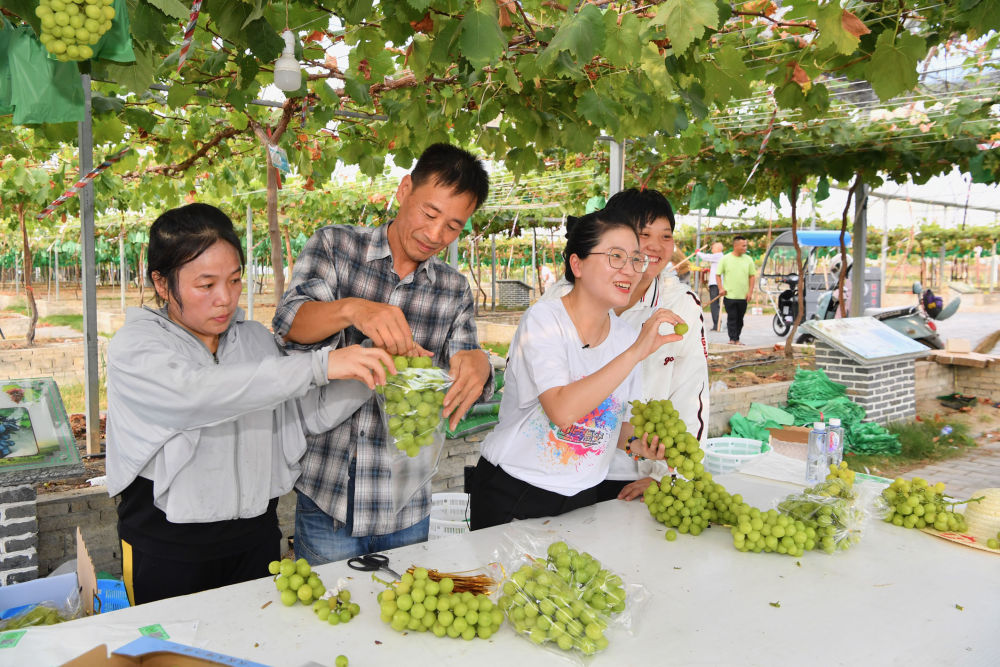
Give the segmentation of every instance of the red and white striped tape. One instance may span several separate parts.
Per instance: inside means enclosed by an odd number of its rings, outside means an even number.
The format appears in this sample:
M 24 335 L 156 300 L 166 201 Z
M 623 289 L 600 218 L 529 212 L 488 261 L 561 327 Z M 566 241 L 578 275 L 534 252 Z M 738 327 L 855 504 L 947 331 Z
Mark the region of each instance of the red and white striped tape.
M 99 165 L 93 169 L 79 180 L 37 215 L 35 219 L 42 219 L 48 215 L 66 201 L 77 195 L 79 191 L 92 181 L 102 172 L 119 160 L 132 148 L 127 147 L 108 157 Z
M 186 59 L 193 37 L 193 35 L 200 12 L 200 8 L 202 4 L 202 0 L 195 0 L 192 6 L 189 21 L 186 27 L 178 61 L 177 71 L 180 71 Z

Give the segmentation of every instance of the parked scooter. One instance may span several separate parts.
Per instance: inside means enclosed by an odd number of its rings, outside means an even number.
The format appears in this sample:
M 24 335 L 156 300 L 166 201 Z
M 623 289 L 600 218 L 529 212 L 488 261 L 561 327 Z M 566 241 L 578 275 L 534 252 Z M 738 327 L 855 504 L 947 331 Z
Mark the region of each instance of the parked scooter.
M 919 296 L 917 304 L 898 308 L 869 308 L 864 311 L 865 316 L 871 316 L 897 331 L 932 349 L 944 349 L 944 344 L 937 332 L 934 322 L 946 319 L 956 313 L 961 303 L 960 296 L 954 299 L 945 306 L 941 297 L 935 296 L 930 289 L 924 290 L 919 282 L 915 282 L 912 287 L 912 293 Z M 816 311 L 810 319 L 814 320 L 831 319 L 835 318 L 839 307 L 839 301 L 835 291 L 830 290 L 820 295 Z M 797 338 L 796 342 L 803 343 L 811 342 L 814 338 L 808 334 L 803 334 Z

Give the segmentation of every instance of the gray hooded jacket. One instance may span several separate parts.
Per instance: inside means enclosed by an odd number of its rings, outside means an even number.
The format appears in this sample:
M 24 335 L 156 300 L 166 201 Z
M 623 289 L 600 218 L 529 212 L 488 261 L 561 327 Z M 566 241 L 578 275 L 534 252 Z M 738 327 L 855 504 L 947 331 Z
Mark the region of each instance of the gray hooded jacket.
M 167 318 L 165 311 L 134 307 L 127 311 L 126 322 L 110 342 L 108 358 L 107 483 L 109 495 L 118 495 L 139 476 L 152 480 L 155 505 L 174 523 L 193 523 L 256 517 L 266 510 L 269 500 L 291 491 L 300 471 L 299 460 L 306 450 L 305 433 L 322 433 L 350 417 L 372 394 L 361 382 L 349 380 L 327 382 L 329 347 L 300 355 L 284 356 L 269 331 L 257 322 L 247 322 L 239 309 L 227 330 L 220 335 L 218 351 L 214 356 L 198 338 Z

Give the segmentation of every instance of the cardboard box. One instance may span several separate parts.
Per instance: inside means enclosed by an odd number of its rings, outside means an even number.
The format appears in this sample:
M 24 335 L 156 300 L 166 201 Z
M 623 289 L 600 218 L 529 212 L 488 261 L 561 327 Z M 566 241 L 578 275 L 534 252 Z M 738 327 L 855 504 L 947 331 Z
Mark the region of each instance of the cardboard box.
M 241 659 L 199 648 L 167 641 L 152 637 L 141 637 L 115 650 L 109 655 L 106 645 L 98 646 L 66 663 L 63 667 L 134 667 L 140 665 L 144 667 L 202 667 L 210 665 L 223 665 L 239 667 L 268 667 L 264 664 Z
M 945 342 L 945 351 L 957 353 L 968 353 L 972 351 L 971 343 L 968 339 L 960 338 L 948 338 Z
M 774 428 L 769 428 L 771 446 L 773 451 L 781 455 L 796 459 L 805 460 L 810 429 L 806 427 L 789 426 Z
M 7 618 L 16 614 L 19 608 L 46 602 L 54 602 L 60 607 L 64 607 L 67 601 L 78 595 L 82 615 L 92 615 L 94 611 L 94 601 L 97 594 L 97 579 L 94 566 L 79 528 L 76 529 L 77 550 L 77 572 L 0 587 L 0 617 Z

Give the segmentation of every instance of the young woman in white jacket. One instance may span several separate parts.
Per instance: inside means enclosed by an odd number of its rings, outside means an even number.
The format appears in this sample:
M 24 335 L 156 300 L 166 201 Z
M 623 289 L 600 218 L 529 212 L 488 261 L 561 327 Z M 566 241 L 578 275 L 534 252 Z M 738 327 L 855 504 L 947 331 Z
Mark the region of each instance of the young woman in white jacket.
M 118 510 L 125 584 L 133 605 L 267 576 L 267 563 L 280 557 L 280 534 L 276 512 L 278 498 L 292 489 L 306 445 L 304 433 L 323 432 L 349 417 L 385 379 L 386 367 L 395 370 L 389 355 L 383 350 L 354 346 L 333 351 L 324 348 L 307 355 L 283 356 L 271 333 L 260 323 L 245 320 L 239 307 L 244 261 L 242 246 L 229 218 L 220 209 L 202 204 L 193 204 L 163 213 L 150 228 L 148 272 L 161 308 L 132 308 L 110 344 L 108 362 L 107 471 L 109 495 L 121 495 Z
M 625 306 L 614 309 L 621 319 L 638 329 L 657 311 L 665 308 L 689 325 L 689 331 L 681 339 L 666 343 L 642 362 L 642 400 L 670 400 L 690 433 L 701 442 L 707 437 L 709 410 L 709 390 L 706 347 L 702 306 L 695 294 L 667 267 L 674 252 L 673 230 L 675 223 L 672 208 L 666 198 L 656 190 L 631 188 L 612 195 L 605 208 L 626 216 L 638 229 L 640 251 L 649 258 L 649 263 Z M 670 471 L 665 462 L 648 460 L 636 462 L 621 453 L 616 453 L 606 480 L 597 490 L 598 501 L 616 498 L 630 500 L 640 497 L 653 478 L 659 479 Z M 541 300 L 562 297 L 573 287 L 563 278 L 544 294 Z

